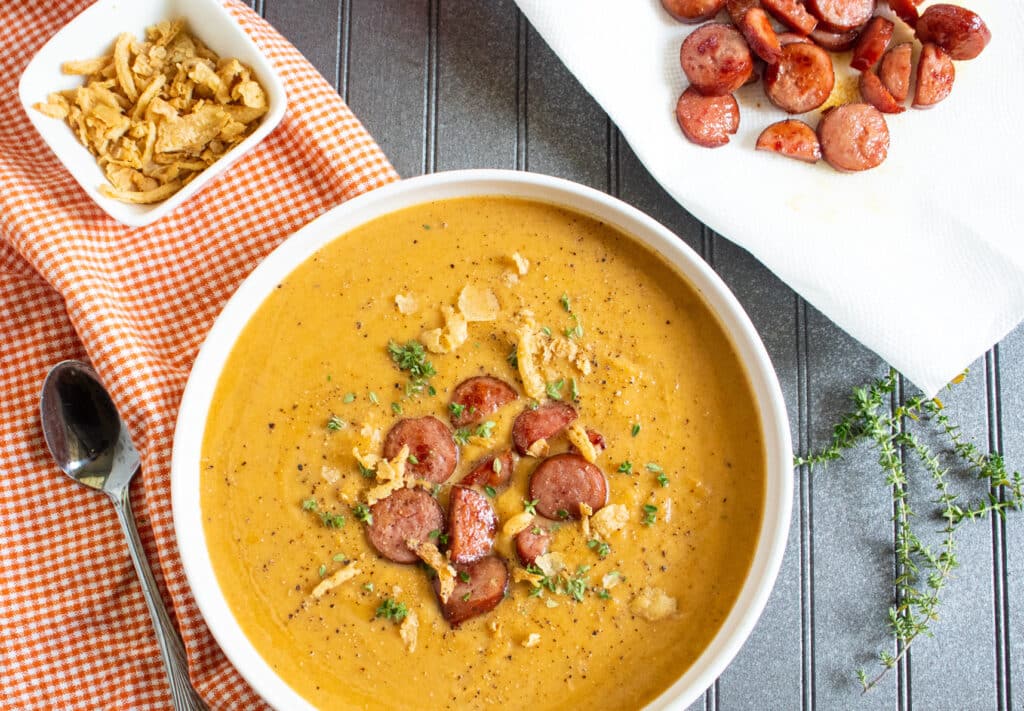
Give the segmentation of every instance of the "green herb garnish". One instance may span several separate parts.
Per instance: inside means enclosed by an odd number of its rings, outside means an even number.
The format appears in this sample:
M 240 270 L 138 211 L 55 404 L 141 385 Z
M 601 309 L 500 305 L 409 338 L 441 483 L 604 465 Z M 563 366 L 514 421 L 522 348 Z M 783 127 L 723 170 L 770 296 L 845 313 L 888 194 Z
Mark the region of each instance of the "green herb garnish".
M 471 577 L 468 572 L 464 571 L 459 571 L 458 576 L 459 580 L 465 583 L 470 582 Z
M 632 462 L 628 460 L 624 461 L 618 466 L 617 471 L 628 475 L 632 474 L 633 468 Z
M 313 498 L 308 498 L 303 501 L 301 506 L 304 511 L 313 511 L 317 510 L 318 506 L 317 501 Z
M 644 514 L 641 523 L 646 526 L 651 526 L 655 523 L 658 510 L 658 506 L 651 504 L 646 504 L 642 507 Z
M 661 487 L 666 487 L 669 485 L 670 481 L 668 477 L 664 473 L 660 473 L 656 478 Z
M 391 402 L 391 408 L 394 414 L 399 415 L 403 414 L 403 409 L 400 403 L 396 402 Z
M 372 525 L 373 521 L 373 516 L 368 506 L 362 503 L 357 503 L 352 508 L 355 519 L 368 525 Z
M 537 515 L 536 506 L 540 499 L 529 500 L 523 500 L 524 511 L 533 515 Z
M 407 461 L 412 464 L 417 465 L 415 464 L 419 464 L 419 460 L 415 455 L 411 454 L 410 453 L 407 457 Z
M 347 392 L 343 397 L 343 403 L 348 404 L 354 402 L 356 398 L 356 394 L 353 392 Z
M 570 300 L 568 294 L 563 292 L 559 300 L 564 310 L 569 313 L 572 313 L 572 310 Z
M 391 598 L 385 598 L 378 607 L 375 614 L 376 618 L 384 618 L 392 621 L 399 622 L 403 620 L 408 613 L 406 605 Z
M 648 462 L 645 466 L 647 470 L 653 473 L 660 473 L 664 470 L 656 463 L 652 462 Z
M 369 391 L 368 398 L 372 404 L 376 405 L 379 404 L 379 399 L 377 394 L 373 391 Z
M 359 469 L 361 475 L 365 478 L 370 479 L 375 478 L 376 475 L 374 470 L 370 468 L 366 467 L 360 462 L 357 461 L 357 465 Z
M 496 496 L 496 491 L 494 487 L 486 484 L 483 488 L 485 493 L 488 497 L 493 498 Z
M 513 345 L 510 351 L 506 356 L 506 360 L 510 366 L 514 368 L 518 368 L 518 361 L 517 346 Z
M 485 421 L 478 426 L 474 432 L 475 436 L 483 438 L 490 438 L 496 425 L 495 421 Z
M 343 428 L 344 423 L 342 419 L 335 415 L 331 415 L 326 425 L 328 430 L 335 431 L 339 430 Z
M 578 402 L 580 399 L 580 393 L 579 389 L 578 384 L 575 378 L 570 379 L 570 391 L 572 400 Z
M 429 384 L 429 379 L 437 374 L 435 368 L 428 359 L 426 350 L 420 342 L 415 340 L 409 340 L 405 345 L 401 345 L 394 341 L 389 341 L 387 349 L 395 365 L 401 370 L 409 373 L 409 381 L 405 389 L 407 397 L 421 393 L 425 388 L 429 388 L 428 392 L 432 395 L 437 392 Z
M 600 559 L 605 559 L 610 553 L 610 546 L 605 542 L 595 539 L 587 540 L 587 546 L 596 552 Z
M 318 570 L 319 577 L 323 577 L 326 575 L 327 567 L 325 564 L 321 564 L 321 565 Z
M 463 427 L 455 430 L 453 434 L 453 440 L 461 446 L 467 445 L 472 434 L 469 428 Z
M 553 400 L 561 400 L 562 398 L 560 392 L 565 384 L 565 379 L 559 379 L 559 380 L 547 383 L 545 391 L 549 398 Z
M 640 423 L 636 423 L 632 426 L 631 433 L 634 438 L 635 437 L 639 434 L 641 430 L 641 426 Z
M 453 402 L 448 405 L 452 417 L 457 418 L 461 418 L 467 406 L 459 403 Z

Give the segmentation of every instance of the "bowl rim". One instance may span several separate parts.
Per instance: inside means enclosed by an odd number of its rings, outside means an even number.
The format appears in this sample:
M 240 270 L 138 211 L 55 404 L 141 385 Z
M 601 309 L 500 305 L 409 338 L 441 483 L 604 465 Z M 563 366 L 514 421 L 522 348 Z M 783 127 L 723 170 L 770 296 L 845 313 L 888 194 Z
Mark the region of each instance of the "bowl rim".
M 253 70 L 267 94 L 268 109 L 257 129 L 167 199 L 147 205 L 128 204 L 102 195 L 87 169 L 79 166 L 83 163 L 96 163 L 96 158 L 76 138 L 70 147 L 78 156 L 66 155 L 54 141 L 56 131 L 72 131 L 64 122 L 44 115 L 34 109 L 32 105 L 56 89 L 45 87 L 45 92 L 31 80 L 38 72 L 51 73 L 43 68 L 43 64 L 54 63 L 59 73 L 59 63 L 77 57 L 52 57 L 62 53 L 64 45 L 75 43 L 75 39 L 92 17 L 116 12 L 119 5 L 125 5 L 124 0 L 97 0 L 66 23 L 44 43 L 25 66 L 18 83 L 18 99 L 31 124 L 56 159 L 100 209 L 114 220 L 132 228 L 144 227 L 175 211 L 260 143 L 279 125 L 287 110 L 287 93 L 279 74 L 270 60 L 220 0 L 131 0 L 132 9 L 141 13 L 143 4 L 167 6 L 173 9 L 186 5 L 199 6 L 188 12 L 182 9 L 178 14 L 188 21 L 189 29 L 214 51 L 223 43 L 223 36 L 203 28 L 212 14 L 232 27 L 234 38 L 251 53 L 251 57 L 237 57 Z M 117 36 L 112 31 L 109 42 L 113 43 Z M 219 57 L 230 54 L 218 51 Z
M 766 494 L 760 532 L 749 571 L 730 612 L 698 659 L 667 689 L 648 705 L 647 709 L 684 708 L 708 688 L 738 653 L 765 608 L 780 568 L 789 533 L 793 491 L 792 443 L 785 403 L 775 369 L 752 322 L 725 283 L 699 255 L 670 230 L 631 205 L 592 188 L 559 178 L 528 172 L 483 169 L 442 172 L 391 183 L 343 203 L 321 215 L 284 241 L 254 269 L 224 306 L 197 355 L 181 400 L 174 437 L 171 471 L 172 507 L 175 533 L 185 574 L 196 602 L 214 638 L 242 676 L 269 704 L 280 709 L 315 709 L 275 673 L 255 649 L 227 606 L 211 564 L 199 502 L 199 461 L 208 408 L 222 368 L 238 336 L 275 285 L 320 248 L 368 221 L 402 208 L 448 198 L 497 195 L 539 200 L 601 219 L 657 252 L 695 287 L 727 333 L 744 366 L 758 405 L 766 456 Z

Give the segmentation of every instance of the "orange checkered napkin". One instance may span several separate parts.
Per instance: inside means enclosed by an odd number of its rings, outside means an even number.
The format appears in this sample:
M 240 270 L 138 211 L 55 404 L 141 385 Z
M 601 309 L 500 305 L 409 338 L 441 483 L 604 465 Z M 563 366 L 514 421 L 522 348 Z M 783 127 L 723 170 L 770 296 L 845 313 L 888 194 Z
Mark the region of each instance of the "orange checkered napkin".
M 194 357 L 215 315 L 240 282 L 284 237 L 331 207 L 397 177 L 386 158 L 337 94 L 291 44 L 240 2 L 228 0 L 229 11 L 273 62 L 286 86 L 290 107 L 280 126 L 258 146 L 171 215 L 144 229 L 128 229 L 108 218 L 78 186 L 35 133 L 17 100 L 17 80 L 29 60 L 48 38 L 89 4 L 89 0 L 3 0 L 0 4 L 0 480 L 0 709 L 167 709 L 171 700 L 150 622 L 113 510 L 106 498 L 83 489 L 62 475 L 49 458 L 39 427 L 36 402 L 47 368 L 64 358 L 90 358 L 111 392 L 144 458 L 132 499 L 148 555 L 185 640 L 193 683 L 213 708 L 257 708 L 263 704 L 219 651 L 192 600 L 176 549 L 170 501 L 169 465 L 176 409 Z

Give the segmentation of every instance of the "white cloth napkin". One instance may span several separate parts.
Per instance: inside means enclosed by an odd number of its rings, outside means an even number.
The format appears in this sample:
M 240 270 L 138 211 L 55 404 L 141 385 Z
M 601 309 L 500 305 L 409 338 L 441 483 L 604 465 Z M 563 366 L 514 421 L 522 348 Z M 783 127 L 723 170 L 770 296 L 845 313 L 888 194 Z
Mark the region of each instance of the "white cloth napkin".
M 956 63 L 957 77 L 951 97 L 929 111 L 912 110 L 887 118 L 891 134 L 889 158 L 880 168 L 858 174 L 839 174 L 822 162 L 814 167 L 753 149 L 761 129 L 788 116 L 769 103 L 759 82 L 738 91 L 742 125 L 729 146 L 712 150 L 691 145 L 681 134 L 674 117 L 675 102 L 687 83 L 678 63 L 679 44 L 693 28 L 670 19 L 657 0 L 515 0 L 534 27 L 606 111 L 649 171 L 684 208 L 722 235 L 746 248 L 807 300 L 931 395 L 1024 319 L 1024 4 L 1021 0 L 960 0 L 984 18 L 994 38 L 977 60 Z M 857 101 L 856 78 L 847 54 L 835 56 L 838 89 Z M 897 42 L 910 37 L 909 29 L 897 21 Z M 819 117 L 814 111 L 805 118 L 814 127 Z

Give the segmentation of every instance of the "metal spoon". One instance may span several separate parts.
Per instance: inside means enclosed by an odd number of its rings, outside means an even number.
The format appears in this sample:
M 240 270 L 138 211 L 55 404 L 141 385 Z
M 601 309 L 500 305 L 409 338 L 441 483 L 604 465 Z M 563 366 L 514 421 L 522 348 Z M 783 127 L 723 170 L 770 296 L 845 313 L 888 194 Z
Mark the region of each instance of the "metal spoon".
M 94 370 L 84 363 L 69 360 L 59 363 L 50 370 L 43 385 L 40 402 L 42 429 L 48 448 L 62 471 L 81 484 L 107 494 L 113 503 L 128 544 L 129 553 L 136 569 L 157 636 L 158 643 L 168 676 L 175 710 L 207 709 L 190 683 L 184 646 L 165 609 L 139 539 L 129 500 L 129 483 L 140 467 L 140 458 L 111 399 Z

